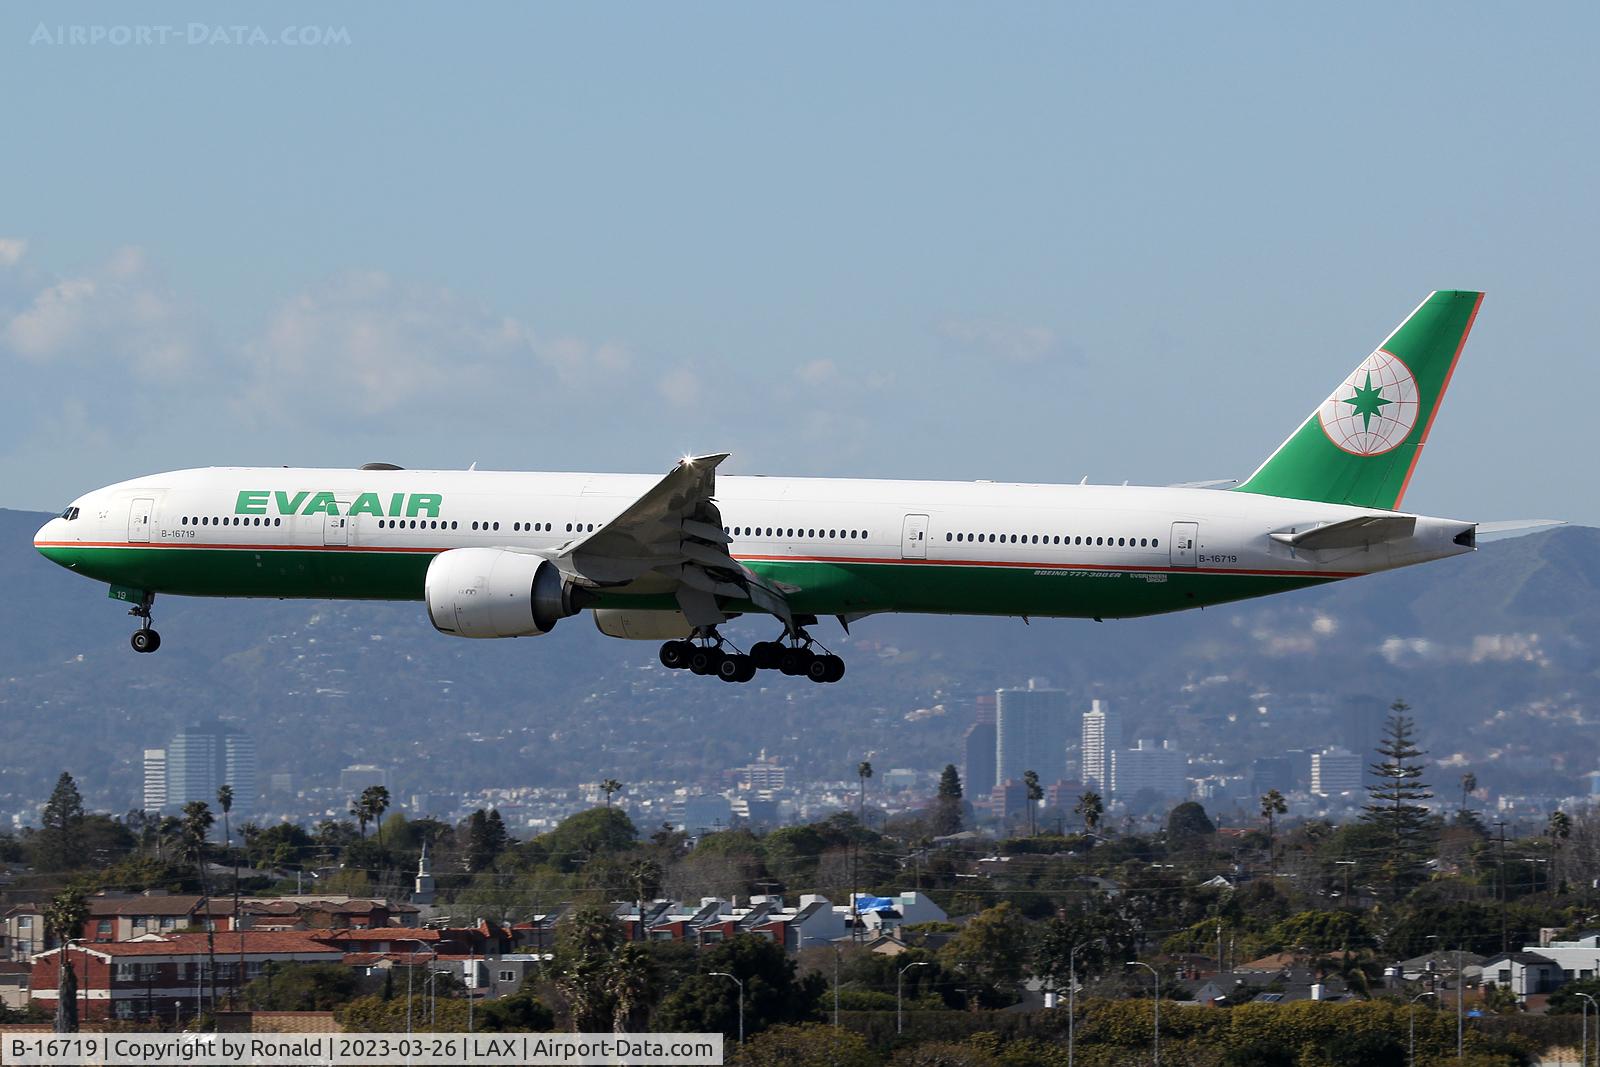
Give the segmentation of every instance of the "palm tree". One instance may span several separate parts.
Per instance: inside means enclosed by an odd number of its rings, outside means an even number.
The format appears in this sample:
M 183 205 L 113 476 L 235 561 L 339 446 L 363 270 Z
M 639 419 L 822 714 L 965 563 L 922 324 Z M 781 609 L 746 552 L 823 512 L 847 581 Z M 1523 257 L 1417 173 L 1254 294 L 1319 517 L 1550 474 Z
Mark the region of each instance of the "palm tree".
M 1564 883 L 1564 873 L 1561 868 L 1562 850 L 1572 831 L 1572 824 L 1570 816 L 1558 809 L 1549 816 L 1546 833 L 1551 838 L 1555 872 L 1554 881 L 1559 885 Z
M 367 810 L 369 818 L 376 822 L 376 834 L 378 842 L 381 846 L 381 829 L 383 815 L 391 804 L 391 795 L 384 785 L 372 785 L 363 790 L 359 804 Z
M 1260 798 L 1260 811 L 1268 823 L 1269 873 L 1275 875 L 1275 816 L 1287 813 L 1286 801 L 1276 788 L 1270 790 Z
M 621 782 L 614 778 L 606 778 L 600 784 L 600 789 L 605 793 L 605 801 L 607 808 L 611 807 L 613 794 L 621 791 L 623 787 Z
M 1099 792 L 1089 791 L 1082 794 L 1074 808 L 1074 813 L 1082 817 L 1086 833 L 1093 833 L 1098 827 L 1104 812 L 1103 800 Z
M 1469 771 L 1463 774 L 1460 779 L 1462 797 L 1461 810 L 1464 814 L 1467 809 L 1468 796 L 1476 790 L 1478 784 L 1475 774 Z
M 44 917 L 47 935 L 58 942 L 58 977 L 57 1006 L 54 1024 L 54 1033 L 75 1033 L 78 1029 L 76 975 L 69 958 L 68 947 L 71 941 L 82 936 L 83 927 L 88 917 L 88 909 L 81 889 L 69 888 L 53 899 L 46 909 Z
M 366 827 L 371 820 L 371 811 L 365 791 L 353 804 L 348 813 L 357 820 L 362 840 L 364 840 Z
M 233 890 L 232 929 L 236 934 L 239 930 L 239 869 L 238 854 L 232 850 L 229 816 L 234 798 L 234 792 L 231 785 L 224 783 L 217 789 L 217 800 L 223 815 L 225 839 L 225 846 L 233 859 Z M 238 972 L 235 976 L 232 998 L 236 1000 L 240 984 L 243 980 L 244 967 L 242 934 L 240 934 L 240 956 Z
M 207 838 L 216 820 L 205 801 L 191 801 L 183 806 L 181 849 L 184 859 L 195 864 L 200 877 L 202 892 L 201 911 L 207 937 L 209 980 L 209 1000 L 212 1011 L 216 1010 L 216 972 L 214 926 L 210 912 L 209 876 L 206 867 Z
M 864 808 L 866 783 L 873 775 L 873 769 L 870 762 L 863 760 L 858 764 L 857 772 L 860 783 L 860 791 L 858 805 L 858 820 L 864 821 Z
M 1044 792 L 1040 784 L 1038 773 L 1033 770 L 1025 770 L 1023 777 L 1028 803 L 1029 829 L 1030 836 L 1034 836 L 1036 832 L 1036 815 L 1038 802 L 1043 799 Z

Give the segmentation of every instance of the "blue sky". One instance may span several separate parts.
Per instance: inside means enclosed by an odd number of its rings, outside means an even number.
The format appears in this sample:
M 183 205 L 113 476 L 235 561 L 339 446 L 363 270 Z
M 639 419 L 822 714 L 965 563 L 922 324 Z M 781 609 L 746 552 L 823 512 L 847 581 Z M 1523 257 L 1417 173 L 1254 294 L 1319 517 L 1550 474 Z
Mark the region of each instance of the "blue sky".
M 98 484 L 156 470 L 209 464 L 360 464 L 653 471 L 687 451 L 733 450 L 732 472 L 1158 483 L 1246 475 L 1431 288 L 1484 288 L 1489 294 L 1407 506 L 1472 519 L 1547 516 L 1600 524 L 1591 446 L 1600 144 L 1592 134 L 1600 18 L 1593 5 L 1379 5 L 721 5 L 229 6 L 25 5 L 0 8 L 0 93 L 7 99 L 0 209 L 0 505 L 49 509 Z M 168 43 L 71 43 L 72 28 L 145 34 Z M 238 43 L 238 25 L 267 39 L 332 30 L 333 44 Z

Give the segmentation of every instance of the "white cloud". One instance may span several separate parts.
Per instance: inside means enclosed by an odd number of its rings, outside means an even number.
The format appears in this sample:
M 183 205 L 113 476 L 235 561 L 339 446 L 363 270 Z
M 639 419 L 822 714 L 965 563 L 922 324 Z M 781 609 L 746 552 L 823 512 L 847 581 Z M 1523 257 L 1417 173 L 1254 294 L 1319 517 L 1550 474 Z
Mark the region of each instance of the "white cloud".
M 103 263 L 85 273 L 43 284 L 15 313 L 0 319 L 0 340 L 20 357 L 37 363 L 70 362 L 113 365 L 131 370 L 138 378 L 170 380 L 186 370 L 203 345 L 204 328 L 196 307 L 171 293 L 149 267 L 140 249 L 120 248 Z
M 337 403 L 345 414 L 375 417 L 394 415 L 425 404 L 432 414 L 455 418 L 502 407 L 520 396 L 533 404 L 552 379 L 569 388 L 606 383 L 630 367 L 629 352 L 617 342 L 592 343 L 571 337 L 542 338 L 531 325 L 443 287 L 404 282 L 378 270 L 344 273 L 285 302 L 270 319 L 265 330 L 242 349 L 254 376 L 253 398 L 292 405 L 309 392 Z
M 1028 326 L 981 320 L 946 319 L 937 326 L 939 334 L 965 348 L 990 357 L 1023 364 L 1037 363 L 1066 354 L 1067 348 L 1053 329 L 1043 326 Z
M 811 361 L 800 366 L 796 372 L 797 377 L 805 384 L 815 386 L 825 384 L 837 378 L 838 374 L 837 367 L 833 360 L 824 358 Z
M 699 372 L 693 367 L 688 365 L 681 365 L 661 378 L 658 383 L 658 392 L 668 403 L 680 408 L 692 408 L 700 403 L 702 392 Z
M 0 238 L 0 267 L 12 267 L 18 264 L 26 253 L 27 247 L 27 240 L 18 238 Z

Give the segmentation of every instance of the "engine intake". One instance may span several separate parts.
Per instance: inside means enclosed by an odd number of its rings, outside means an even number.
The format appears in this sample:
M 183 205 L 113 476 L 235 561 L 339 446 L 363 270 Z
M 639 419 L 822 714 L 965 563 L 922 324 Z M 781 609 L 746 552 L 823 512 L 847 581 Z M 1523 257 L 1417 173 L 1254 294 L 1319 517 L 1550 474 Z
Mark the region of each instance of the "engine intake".
M 425 581 L 425 597 L 430 621 L 439 632 L 466 638 L 497 638 L 545 635 L 561 619 L 578 613 L 592 596 L 587 591 L 572 585 L 551 562 L 537 555 L 494 548 L 463 548 L 442 552 L 430 562 Z

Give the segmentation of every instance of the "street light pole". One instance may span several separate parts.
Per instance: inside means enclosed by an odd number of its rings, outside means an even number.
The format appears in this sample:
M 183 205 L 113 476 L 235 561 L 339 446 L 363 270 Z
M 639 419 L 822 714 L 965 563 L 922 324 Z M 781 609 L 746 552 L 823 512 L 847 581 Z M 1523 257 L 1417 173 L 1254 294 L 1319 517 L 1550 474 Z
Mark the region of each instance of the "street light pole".
M 1154 1004 L 1154 1055 L 1153 1059 L 1154 1067 L 1160 1067 L 1160 1017 L 1159 1013 L 1160 991 L 1160 983 L 1159 972 L 1151 965 L 1138 961 L 1128 961 L 1127 965 L 1143 967 L 1152 973 L 1154 980 L 1155 995 Z
M 1073 1067 L 1074 1061 L 1075 1031 L 1075 993 L 1076 985 L 1075 956 L 1078 951 L 1094 944 L 1104 944 L 1103 939 L 1096 938 L 1073 947 L 1069 952 L 1069 1022 L 1068 1045 L 1068 1067 Z
M 898 970 L 897 979 L 897 1035 L 903 1034 L 903 977 L 906 971 L 915 967 L 925 967 L 930 965 L 927 961 L 911 962 Z
M 744 984 L 742 980 L 728 972 L 708 972 L 708 976 L 719 976 L 729 978 L 738 986 L 738 1011 L 739 1045 L 744 1045 Z
M 1425 991 L 1411 998 L 1409 1009 L 1410 1018 L 1409 1025 L 1408 1058 L 1409 1067 L 1415 1067 L 1415 1005 L 1418 1000 L 1425 997 L 1436 996 L 1433 991 Z
M 1577 991 L 1576 995 L 1588 1003 L 1582 1004 L 1582 1041 L 1580 1059 L 1580 1067 L 1588 1067 L 1587 1016 L 1589 1005 L 1595 1005 L 1597 1017 L 1597 1028 L 1600 1028 L 1600 1002 L 1596 1002 L 1594 996 Z M 1600 1044 L 1600 1034 L 1597 1034 L 1597 1044 Z

